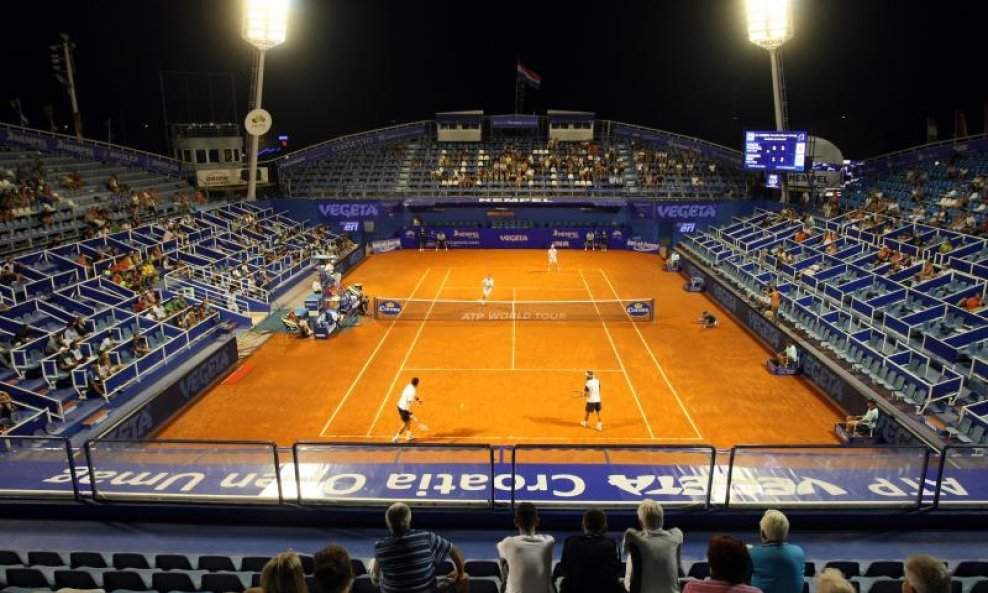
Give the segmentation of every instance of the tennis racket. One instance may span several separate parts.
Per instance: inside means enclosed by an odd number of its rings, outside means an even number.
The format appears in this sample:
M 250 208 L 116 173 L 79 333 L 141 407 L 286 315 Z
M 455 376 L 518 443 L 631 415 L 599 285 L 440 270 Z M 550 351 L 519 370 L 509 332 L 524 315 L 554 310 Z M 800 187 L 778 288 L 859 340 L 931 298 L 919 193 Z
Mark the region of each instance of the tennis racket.
M 586 394 L 584 390 L 571 390 L 570 394 L 572 398 L 577 399 L 584 398 Z

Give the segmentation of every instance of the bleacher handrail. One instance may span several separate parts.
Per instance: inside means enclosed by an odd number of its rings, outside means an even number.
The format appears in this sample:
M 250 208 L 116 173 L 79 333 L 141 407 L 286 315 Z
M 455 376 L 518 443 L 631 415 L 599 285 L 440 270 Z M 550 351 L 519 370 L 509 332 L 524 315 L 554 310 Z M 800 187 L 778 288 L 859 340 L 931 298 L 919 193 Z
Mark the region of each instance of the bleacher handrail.
M 4 123 L 0 123 L 0 142 L 7 142 L 26 147 L 49 152 L 60 152 L 67 155 L 80 156 L 94 160 L 134 167 L 138 167 L 176 177 L 182 176 L 187 170 L 184 162 L 162 155 L 101 141 L 75 137 L 48 131 Z M 89 153 L 78 150 L 84 147 L 99 149 L 104 152 L 93 151 Z M 25 135 L 22 137 L 11 137 L 11 132 Z

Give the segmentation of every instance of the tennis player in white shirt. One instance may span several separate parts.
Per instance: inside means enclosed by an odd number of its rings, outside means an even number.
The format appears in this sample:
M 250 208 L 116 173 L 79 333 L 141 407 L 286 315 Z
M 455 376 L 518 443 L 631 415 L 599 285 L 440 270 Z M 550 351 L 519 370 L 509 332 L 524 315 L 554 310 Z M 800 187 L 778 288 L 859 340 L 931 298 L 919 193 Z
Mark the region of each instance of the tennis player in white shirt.
M 584 428 L 588 427 L 588 422 L 591 412 L 596 413 L 597 418 L 597 422 L 595 427 L 597 431 L 603 431 L 603 424 L 601 414 L 602 405 L 601 400 L 600 382 L 595 376 L 593 371 L 587 371 L 584 392 L 586 398 L 585 413 L 585 419 L 579 424 Z
M 482 283 L 482 295 L 480 301 L 480 305 L 485 305 L 485 302 L 488 298 L 492 292 L 494 285 L 494 280 L 491 274 L 489 272 L 486 278 L 485 277 Z
M 552 270 L 553 266 L 555 266 L 557 271 L 560 271 L 558 260 L 558 252 L 555 244 L 552 244 L 548 251 L 548 271 Z
M 402 422 L 402 426 L 395 436 L 391 440 L 392 444 L 398 442 L 403 434 L 407 432 L 407 441 L 413 440 L 413 436 L 411 428 L 411 423 L 414 416 L 410 408 L 414 402 L 422 403 L 422 401 L 417 395 L 417 386 L 419 383 L 419 377 L 413 377 L 411 381 L 403 390 L 398 402 L 398 412 Z

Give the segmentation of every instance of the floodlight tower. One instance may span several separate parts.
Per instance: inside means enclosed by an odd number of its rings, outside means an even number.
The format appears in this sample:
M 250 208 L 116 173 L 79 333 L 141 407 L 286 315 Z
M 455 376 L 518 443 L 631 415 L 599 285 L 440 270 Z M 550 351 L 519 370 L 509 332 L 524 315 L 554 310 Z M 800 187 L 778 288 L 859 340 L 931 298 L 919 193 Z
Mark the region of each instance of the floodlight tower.
M 265 55 L 266 51 L 286 41 L 289 0 L 244 0 L 244 8 L 242 24 L 242 37 L 257 49 L 258 53 L 255 75 L 255 91 L 252 110 L 247 115 L 245 126 L 251 137 L 249 160 L 248 200 L 256 200 L 256 183 L 259 137 L 271 128 L 271 115 L 262 109 L 262 97 Z
M 781 66 L 778 53 L 781 46 L 793 36 L 792 3 L 788 0 L 746 0 L 746 6 L 749 40 L 769 52 L 770 57 L 773 89 L 773 100 L 776 129 L 782 132 L 786 127 L 784 113 Z M 781 185 L 782 201 L 788 203 L 788 188 L 784 174 Z

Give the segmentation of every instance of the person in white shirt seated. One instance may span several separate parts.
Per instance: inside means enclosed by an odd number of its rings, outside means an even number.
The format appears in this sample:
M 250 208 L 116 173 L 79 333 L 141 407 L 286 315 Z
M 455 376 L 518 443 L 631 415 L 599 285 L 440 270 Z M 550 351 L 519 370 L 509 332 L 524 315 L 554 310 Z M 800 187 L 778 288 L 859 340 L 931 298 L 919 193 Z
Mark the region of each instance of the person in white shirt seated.
M 846 429 L 848 434 L 857 434 L 866 433 L 871 434 L 877 424 L 879 412 L 877 405 L 874 401 L 868 401 L 866 414 L 858 416 L 848 416 L 846 419 Z
M 672 251 L 669 255 L 667 261 L 667 266 L 671 267 L 678 266 L 680 262 L 680 256 L 677 251 Z
M 548 535 L 534 533 L 540 521 L 536 507 L 531 502 L 522 502 L 516 508 L 514 523 L 520 535 L 506 537 L 496 545 L 500 560 L 504 593 L 554 593 L 554 588 L 552 581 L 552 562 L 554 538 Z

